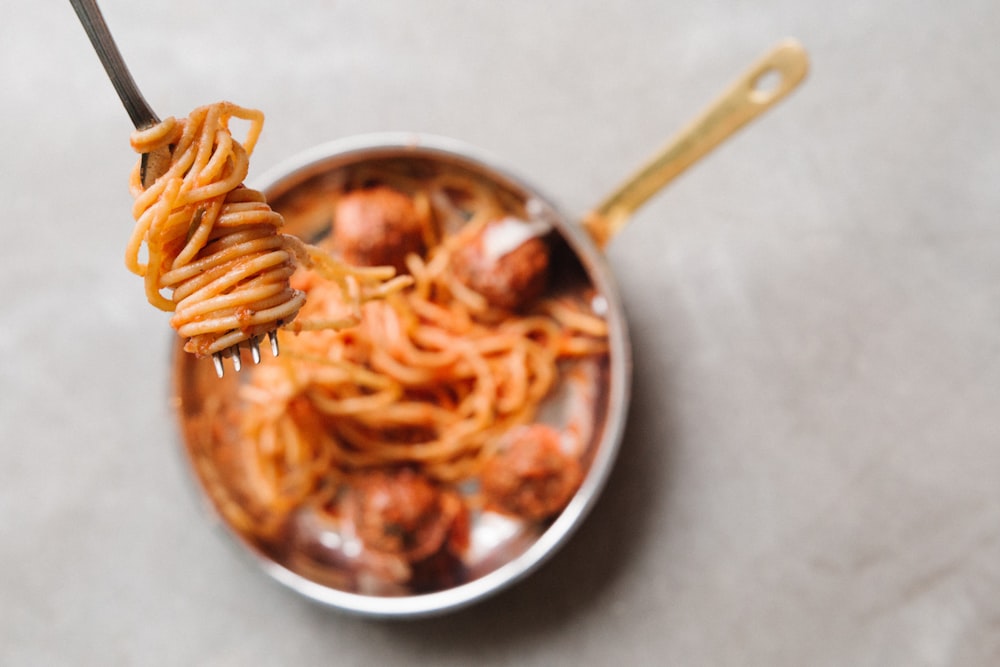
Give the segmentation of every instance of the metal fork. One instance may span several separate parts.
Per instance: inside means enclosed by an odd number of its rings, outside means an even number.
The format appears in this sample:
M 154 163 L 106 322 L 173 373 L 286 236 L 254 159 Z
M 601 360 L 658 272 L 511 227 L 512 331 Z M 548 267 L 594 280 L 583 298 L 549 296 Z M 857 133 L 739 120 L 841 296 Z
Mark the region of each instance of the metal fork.
M 140 92 L 113 39 L 95 0 L 69 0 L 76 13 L 119 97 L 136 129 L 142 130 L 157 124 L 161 121 Z M 173 146 L 168 146 L 141 155 L 140 178 L 144 188 L 148 187 L 169 168 Z M 232 357 L 233 367 L 238 373 L 241 369 L 240 342 L 225 350 L 213 353 L 212 357 L 217 375 L 221 378 L 224 374 L 223 358 Z M 260 363 L 259 337 L 255 336 L 247 340 L 254 364 Z M 273 356 L 279 355 L 278 341 L 275 330 L 267 332 Z
M 216 372 L 219 378 L 224 377 L 224 368 L 223 359 L 226 357 L 231 357 L 233 361 L 233 367 L 236 372 L 240 372 L 242 365 L 242 361 L 240 355 L 240 344 L 238 343 L 222 351 L 213 353 L 212 357 Z M 250 350 L 252 359 L 255 365 L 260 363 L 261 359 L 260 346 L 260 336 L 253 336 L 246 340 L 247 345 Z M 270 344 L 272 355 L 276 357 L 279 355 L 279 348 L 277 334 L 276 330 L 272 330 L 267 333 Z

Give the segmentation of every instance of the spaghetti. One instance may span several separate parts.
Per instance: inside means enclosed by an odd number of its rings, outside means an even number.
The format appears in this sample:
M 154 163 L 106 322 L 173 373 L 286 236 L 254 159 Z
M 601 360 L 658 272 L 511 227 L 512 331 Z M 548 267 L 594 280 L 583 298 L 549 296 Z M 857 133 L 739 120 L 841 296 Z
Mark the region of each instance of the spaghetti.
M 239 389 L 240 404 L 232 416 L 240 435 L 222 455 L 239 474 L 214 484 L 213 494 L 232 525 L 263 538 L 284 526 L 286 517 L 305 505 L 322 505 L 357 476 L 385 470 L 413 470 L 445 489 L 476 489 L 485 464 L 493 459 L 505 433 L 537 421 L 542 404 L 560 384 L 567 366 L 584 359 L 603 359 L 607 352 L 607 324 L 583 298 L 556 295 L 552 290 L 517 311 L 495 306 L 455 276 L 456 255 L 494 221 L 510 216 L 529 217 L 524 205 L 474 177 L 447 171 L 414 174 L 403 165 L 355 168 L 327 197 L 323 209 L 337 210 L 336 201 L 360 190 L 389 187 L 412 198 L 424 221 L 425 254 L 410 253 L 404 261 L 414 284 L 362 306 L 357 326 L 341 331 L 317 331 L 281 336 L 283 356 L 263 362 Z M 292 276 L 291 285 L 307 294 L 301 317 L 334 320 L 352 309 L 348 293 L 333 288 L 305 268 Z M 562 435 L 567 456 L 578 459 L 587 445 L 568 428 Z
M 170 146 L 170 165 L 147 189 L 142 186 L 139 163 L 133 170 L 129 186 L 135 199 L 133 213 L 136 223 L 126 251 L 126 267 L 144 279 L 147 299 L 156 307 L 174 313 L 170 323 L 186 341 L 184 349 L 199 356 L 222 353 L 293 322 L 305 302 L 305 293 L 290 286 L 289 279 L 299 264 L 311 267 L 342 289 L 353 293 L 356 306 L 402 285 L 386 282 L 394 273 L 390 267 L 359 269 L 337 262 L 294 237 L 279 233 L 284 219 L 270 207 L 261 193 L 243 185 L 249 166 L 249 158 L 263 127 L 263 113 L 222 101 L 195 109 L 186 119 L 168 118 L 155 126 L 132 133 L 131 144 L 138 153 L 147 154 Z M 233 118 L 250 123 L 244 142 L 235 141 L 229 126 Z M 305 326 L 340 326 L 348 322 L 315 322 Z M 147 254 L 145 263 L 139 258 L 144 246 Z

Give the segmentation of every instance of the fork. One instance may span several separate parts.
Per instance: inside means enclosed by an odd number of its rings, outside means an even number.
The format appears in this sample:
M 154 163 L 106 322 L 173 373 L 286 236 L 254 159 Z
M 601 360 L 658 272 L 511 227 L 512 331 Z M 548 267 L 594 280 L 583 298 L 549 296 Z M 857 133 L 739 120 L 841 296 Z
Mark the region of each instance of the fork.
M 240 354 L 240 343 L 236 343 L 225 350 L 213 353 L 212 357 L 216 372 L 219 378 L 224 377 L 224 368 L 223 359 L 226 357 L 232 357 L 234 370 L 240 372 L 242 365 Z M 260 337 L 256 336 L 252 336 L 245 341 L 251 353 L 251 357 L 255 365 L 260 363 L 261 359 L 260 348 Z M 277 334 L 276 330 L 272 330 L 267 333 L 273 357 L 279 356 L 279 348 Z
M 95 0 L 69 0 L 77 15 L 135 128 L 141 130 L 157 124 L 161 121 L 140 92 L 117 47 Z M 141 155 L 140 164 L 140 179 L 144 188 L 148 187 L 169 168 L 173 146 L 167 146 Z M 240 342 L 224 350 L 213 353 L 212 358 L 218 378 L 224 377 L 223 359 L 231 356 L 236 373 L 241 370 Z M 247 342 L 254 364 L 260 363 L 259 337 L 253 336 Z M 268 333 L 272 354 L 278 357 L 279 351 L 276 330 Z

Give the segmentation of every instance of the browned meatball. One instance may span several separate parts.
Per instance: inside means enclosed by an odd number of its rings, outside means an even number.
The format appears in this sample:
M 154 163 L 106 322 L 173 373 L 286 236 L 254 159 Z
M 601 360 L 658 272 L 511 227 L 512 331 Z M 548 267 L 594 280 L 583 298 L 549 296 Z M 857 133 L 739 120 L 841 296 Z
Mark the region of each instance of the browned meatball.
M 378 186 L 354 191 L 345 194 L 336 202 L 332 239 L 333 247 L 347 263 L 364 266 L 393 266 L 400 272 L 405 270 L 405 257 L 411 253 L 421 254 L 424 250 L 423 219 L 416 209 L 413 200 L 405 194 L 386 186 Z
M 424 559 L 438 552 L 450 542 L 461 543 L 464 537 L 456 534 L 467 528 L 464 505 L 454 493 L 445 491 L 424 476 L 410 469 L 402 469 L 395 471 L 375 471 L 358 475 L 354 482 L 354 505 L 352 514 L 358 535 L 367 548 L 375 552 L 400 556 L 412 561 Z
M 482 491 L 488 508 L 533 520 L 545 519 L 561 511 L 569 501 L 579 486 L 582 476 L 581 468 L 576 458 L 564 452 L 560 445 L 560 431 L 546 425 L 536 424 L 517 428 L 508 433 L 500 444 L 497 454 L 488 460 L 481 475 Z
M 529 224 L 509 218 L 489 223 L 476 235 L 457 249 L 452 259 L 452 267 L 457 278 L 468 287 L 483 296 L 491 305 L 510 310 L 514 310 L 539 297 L 547 285 L 549 260 L 549 249 L 547 241 L 537 234 L 524 235 L 517 227 Z M 513 237 L 514 247 L 508 247 Z

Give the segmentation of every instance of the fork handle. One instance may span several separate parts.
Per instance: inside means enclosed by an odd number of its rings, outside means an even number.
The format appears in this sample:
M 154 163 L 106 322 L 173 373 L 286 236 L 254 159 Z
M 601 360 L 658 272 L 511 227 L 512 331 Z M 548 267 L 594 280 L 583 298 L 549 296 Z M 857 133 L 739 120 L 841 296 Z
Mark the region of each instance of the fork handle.
M 161 122 L 139 90 L 122 57 L 113 39 L 95 0 L 69 0 L 73 7 L 130 118 L 137 129 L 143 129 Z
M 601 248 L 621 229 L 632 214 L 651 197 L 687 168 L 749 122 L 760 115 L 797 87 L 808 71 L 809 61 L 806 51 L 798 41 L 787 38 L 770 50 L 734 82 L 729 88 L 638 171 L 601 202 L 585 219 L 584 226 Z M 776 81 L 768 79 L 772 74 Z

